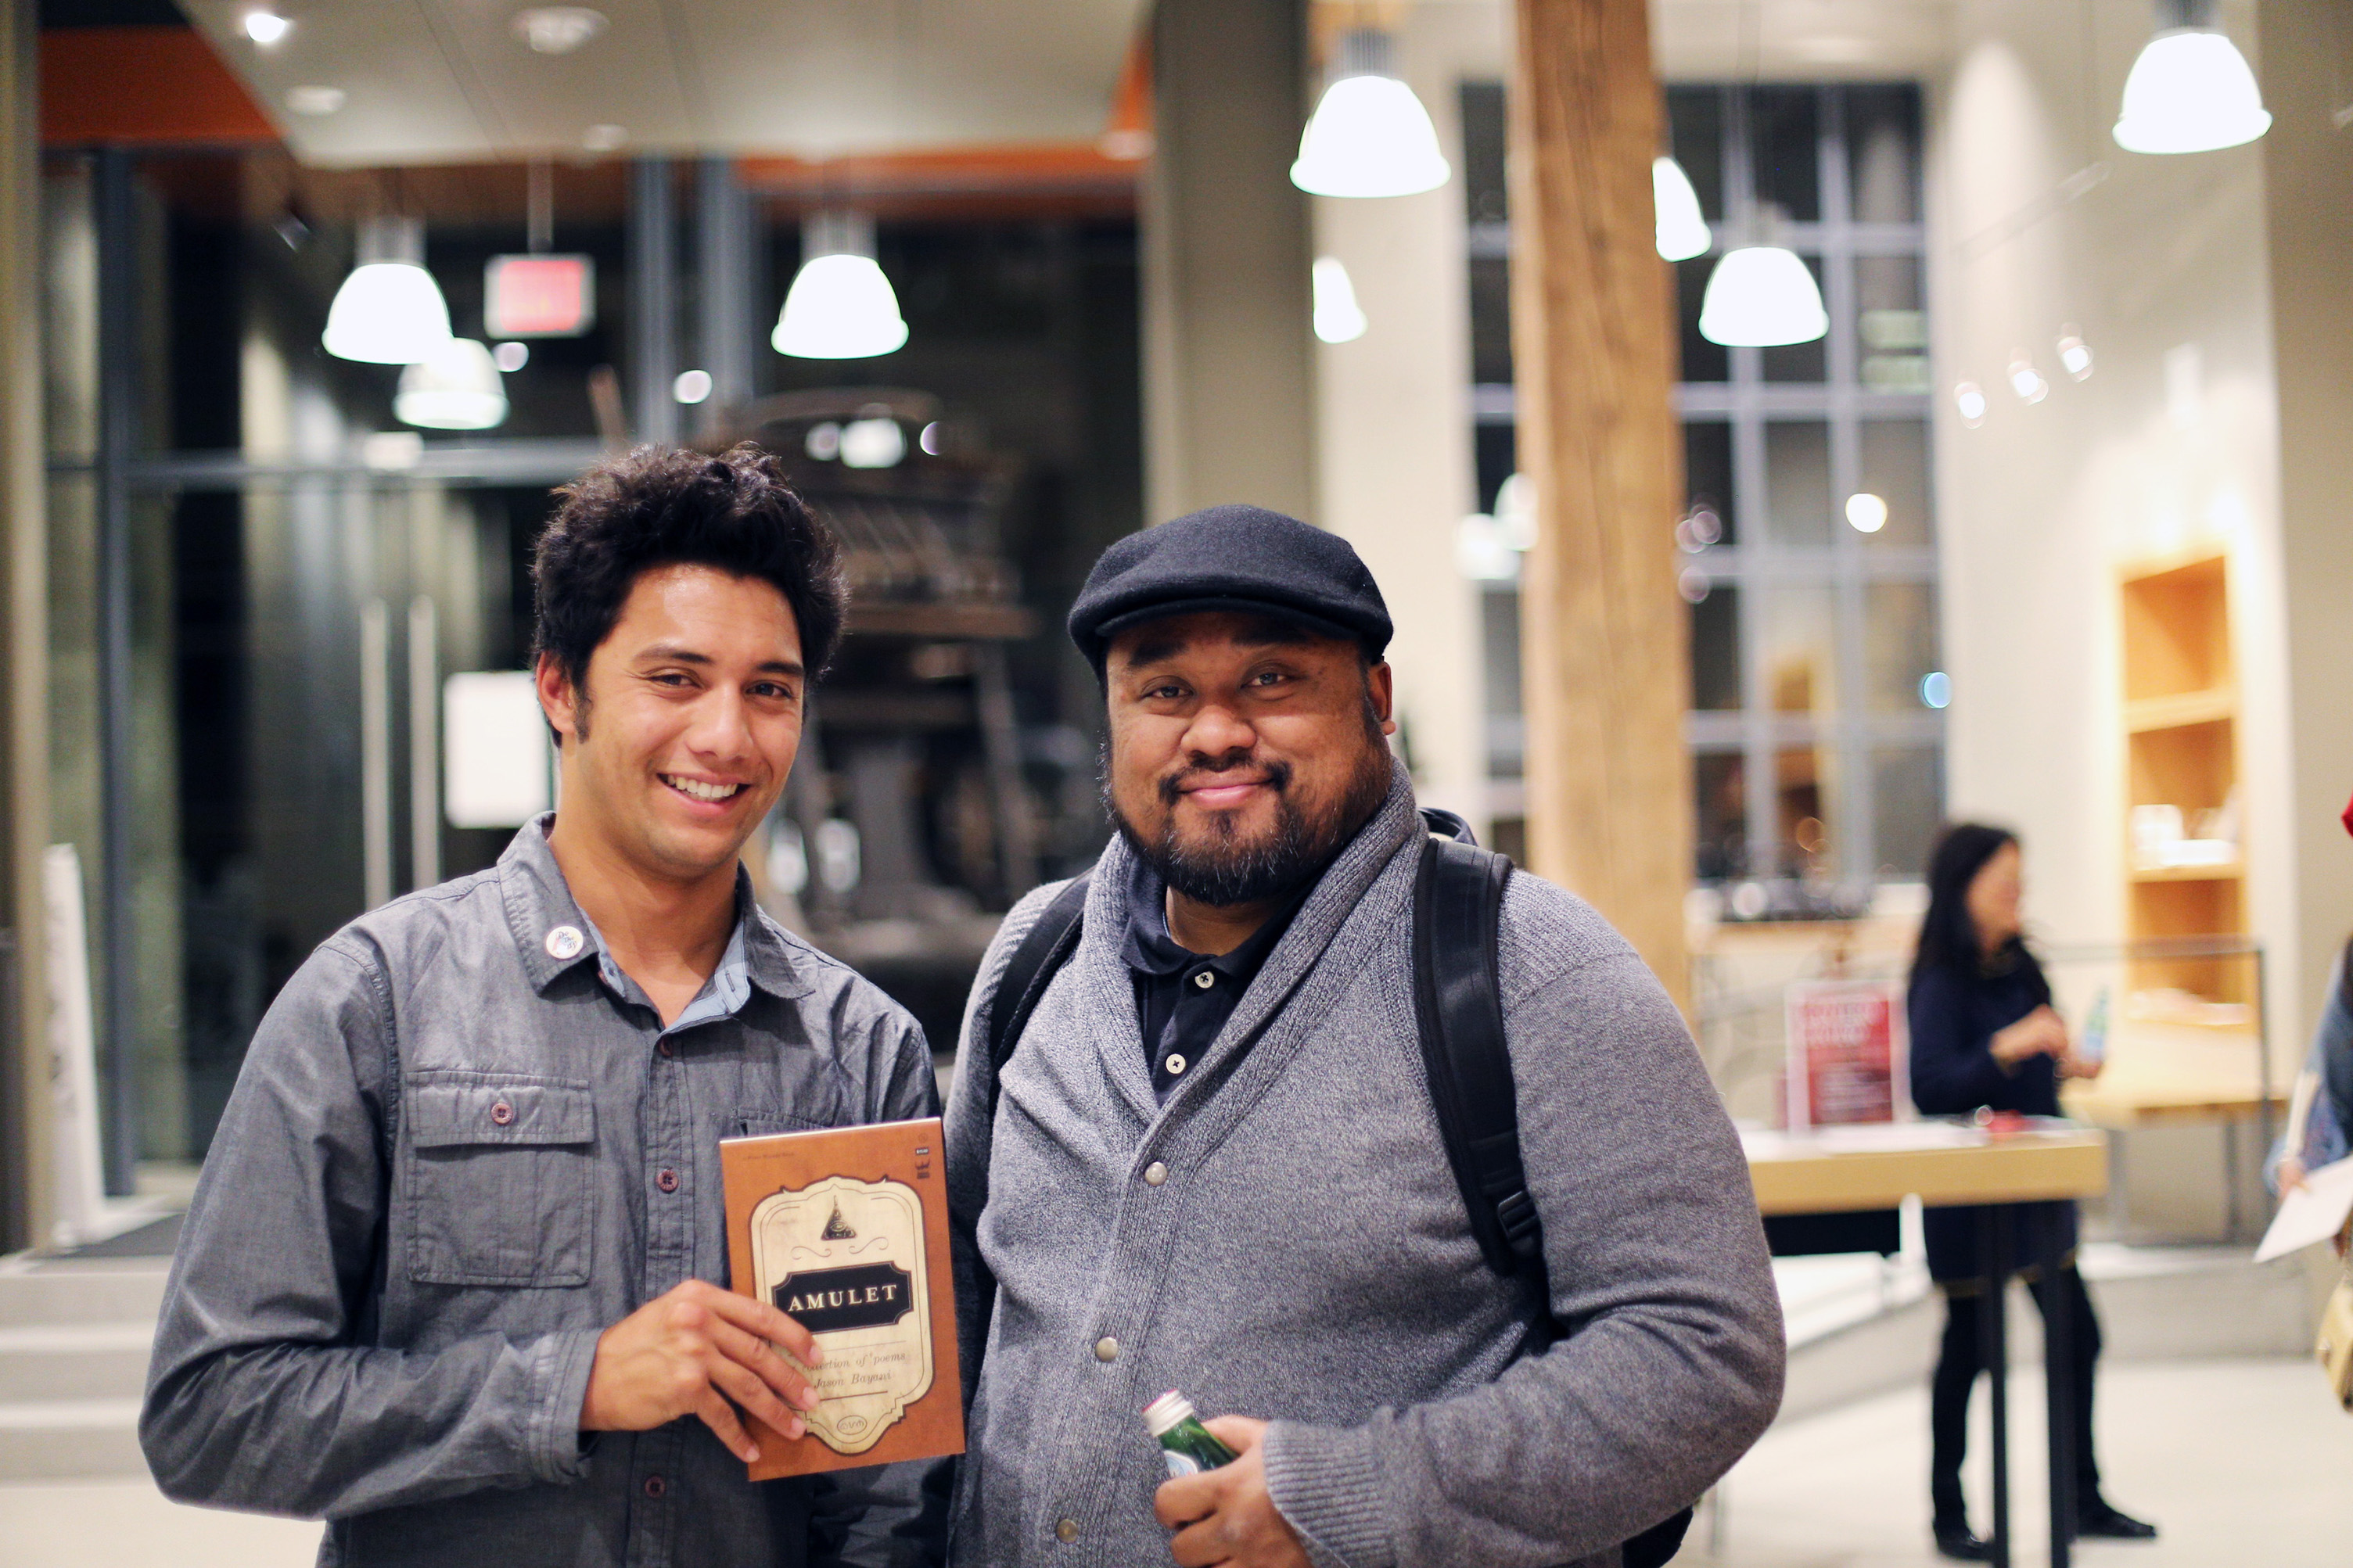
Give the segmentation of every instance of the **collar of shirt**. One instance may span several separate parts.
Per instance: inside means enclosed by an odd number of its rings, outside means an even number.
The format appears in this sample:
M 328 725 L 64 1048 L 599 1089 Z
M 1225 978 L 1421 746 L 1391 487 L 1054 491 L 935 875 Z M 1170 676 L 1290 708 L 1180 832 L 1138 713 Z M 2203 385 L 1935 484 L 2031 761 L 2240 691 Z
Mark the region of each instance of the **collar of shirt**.
M 1231 991 L 1244 990 L 1319 879 L 1312 878 L 1280 906 L 1250 937 L 1225 954 L 1206 955 L 1183 946 L 1168 933 L 1166 919 L 1166 888 L 1160 878 L 1137 855 L 1130 858 L 1128 900 L 1129 919 L 1123 942 L 1123 957 L 1130 968 L 1140 975 L 1162 979 L 1207 966 L 1232 983 Z
M 510 928 L 532 985 L 543 993 L 560 976 L 583 963 L 595 962 L 602 984 L 621 1000 L 650 1007 L 649 999 L 611 958 L 604 939 L 573 898 L 546 837 L 555 817 L 551 812 L 517 836 L 500 861 L 501 881 Z M 806 994 L 810 984 L 799 973 L 789 946 L 760 918 L 748 875 L 739 864 L 736 874 L 736 921 L 720 963 L 701 992 L 664 1034 L 735 1014 L 744 1005 L 754 986 L 781 999 Z

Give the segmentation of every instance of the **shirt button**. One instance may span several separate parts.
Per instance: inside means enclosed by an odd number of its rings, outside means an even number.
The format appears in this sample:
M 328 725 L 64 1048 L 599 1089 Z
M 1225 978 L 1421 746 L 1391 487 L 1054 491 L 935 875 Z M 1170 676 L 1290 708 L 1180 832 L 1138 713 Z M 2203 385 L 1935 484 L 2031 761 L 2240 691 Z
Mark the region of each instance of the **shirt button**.
M 545 936 L 543 945 L 550 956 L 561 961 L 568 961 L 577 956 L 585 945 L 585 938 L 580 930 L 567 923 L 553 928 Z
M 670 1040 L 665 1038 L 658 1042 L 657 1049 L 659 1055 L 666 1058 L 673 1057 L 675 1053 L 674 1046 Z
M 1167 1166 L 1163 1163 L 1155 1161 L 1147 1166 L 1143 1174 L 1145 1182 L 1148 1184 L 1157 1187 L 1165 1183 L 1168 1174 Z
M 665 1496 L 667 1489 L 667 1482 L 665 1478 L 659 1475 L 650 1475 L 643 1482 L 643 1491 L 648 1498 L 658 1500 Z
M 1172 1053 L 1166 1059 L 1164 1065 L 1166 1071 L 1172 1076 L 1181 1075 L 1186 1071 L 1189 1064 L 1184 1055 Z
M 1118 1342 L 1113 1337 L 1106 1336 L 1097 1341 L 1092 1350 L 1099 1362 L 1108 1363 L 1116 1360 L 1119 1352 Z
M 1059 1521 L 1055 1528 L 1055 1534 L 1060 1541 L 1065 1543 L 1074 1542 L 1080 1535 L 1080 1527 L 1073 1519 L 1064 1518 Z
M 1208 990 L 1214 984 L 1214 973 L 1207 969 L 1196 973 L 1192 982 L 1198 989 Z
M 662 1169 L 657 1176 L 657 1184 L 661 1191 L 667 1194 L 676 1192 L 681 1184 L 679 1176 L 675 1169 Z
M 502 1127 L 511 1124 L 514 1118 L 514 1110 L 509 1102 L 501 1100 L 494 1103 L 490 1111 L 490 1116 L 494 1124 Z

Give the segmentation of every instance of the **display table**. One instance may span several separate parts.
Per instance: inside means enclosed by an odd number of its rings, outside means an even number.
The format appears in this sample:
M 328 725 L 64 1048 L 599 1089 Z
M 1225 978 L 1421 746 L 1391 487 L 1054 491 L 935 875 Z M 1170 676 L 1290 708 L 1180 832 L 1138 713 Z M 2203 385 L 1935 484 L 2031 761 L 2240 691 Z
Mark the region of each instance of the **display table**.
M 1803 1136 L 1767 1131 L 1743 1134 L 1759 1209 L 1767 1217 L 1891 1209 L 1915 1194 L 1929 1206 L 1984 1205 L 1980 1211 L 1980 1289 L 1996 1309 L 1983 1313 L 1982 1359 L 1989 1373 L 1992 1421 L 1992 1561 L 2004 1568 L 2010 1563 L 2007 1406 L 2006 1299 L 2001 1278 L 2030 1262 L 2054 1279 L 2063 1259 L 2053 1257 L 1996 1262 L 2010 1254 L 2010 1204 L 2098 1197 L 2107 1186 L 2106 1134 L 2094 1129 L 2045 1125 L 2000 1137 L 1981 1130 L 1940 1121 L 1831 1129 Z M 2069 1312 L 2046 1320 L 2046 1379 L 2050 1436 L 2051 1558 L 2052 1568 L 2066 1568 L 2070 1560 L 2075 1479 L 2071 1405 L 2073 1349 Z

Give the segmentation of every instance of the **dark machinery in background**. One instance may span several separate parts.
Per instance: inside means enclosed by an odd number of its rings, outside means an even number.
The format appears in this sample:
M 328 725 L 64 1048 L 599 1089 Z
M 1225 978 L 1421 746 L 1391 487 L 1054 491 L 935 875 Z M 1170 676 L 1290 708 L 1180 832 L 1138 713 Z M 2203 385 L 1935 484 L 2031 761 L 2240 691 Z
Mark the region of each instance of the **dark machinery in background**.
M 999 519 L 1018 476 L 1018 462 L 988 451 L 978 430 L 948 418 L 934 396 L 902 389 L 796 392 L 744 406 L 732 421 L 731 439 L 750 439 L 784 459 L 797 491 L 835 528 L 843 543 L 851 597 L 847 637 L 830 675 L 820 684 L 787 794 L 751 860 L 764 902 L 776 916 L 877 982 L 917 1016 L 937 1052 L 952 1051 L 967 989 L 1004 909 L 1038 882 L 1040 804 L 1027 783 L 1007 659 L 1008 645 L 1034 635 L 1037 616 L 1018 602 L 1018 577 L 999 539 Z

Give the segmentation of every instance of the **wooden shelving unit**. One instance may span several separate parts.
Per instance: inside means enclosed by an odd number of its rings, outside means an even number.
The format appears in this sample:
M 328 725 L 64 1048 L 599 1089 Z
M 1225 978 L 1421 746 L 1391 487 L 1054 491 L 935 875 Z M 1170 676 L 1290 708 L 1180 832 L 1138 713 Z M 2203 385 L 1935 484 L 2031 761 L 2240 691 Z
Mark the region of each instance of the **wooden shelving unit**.
M 2119 573 L 2128 808 L 2147 805 L 2177 805 L 2189 824 L 2232 801 L 2238 791 L 2240 708 L 2232 647 L 2227 552 L 2219 544 L 2126 565 Z M 2127 843 L 2127 934 L 2137 938 L 2239 935 L 2247 930 L 2243 853 L 2223 864 L 2150 867 L 2137 863 Z M 2129 966 L 2130 989 L 2175 988 L 2214 1002 L 2253 1002 L 2250 965 L 2235 959 L 2145 959 Z M 2239 837 L 2244 845 L 2243 796 L 2238 796 Z

